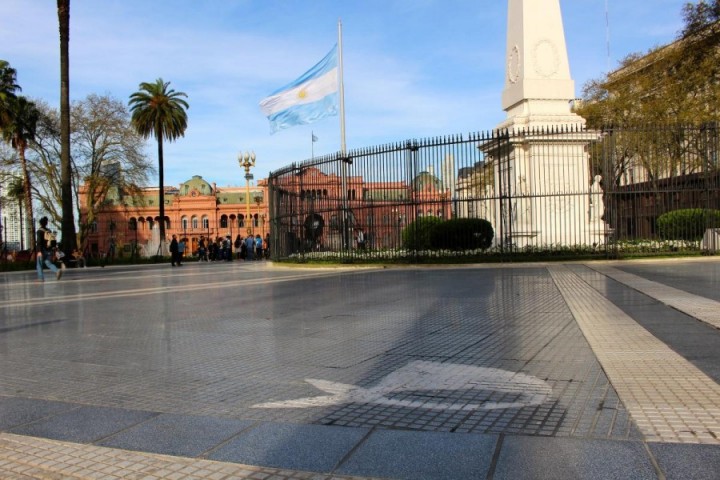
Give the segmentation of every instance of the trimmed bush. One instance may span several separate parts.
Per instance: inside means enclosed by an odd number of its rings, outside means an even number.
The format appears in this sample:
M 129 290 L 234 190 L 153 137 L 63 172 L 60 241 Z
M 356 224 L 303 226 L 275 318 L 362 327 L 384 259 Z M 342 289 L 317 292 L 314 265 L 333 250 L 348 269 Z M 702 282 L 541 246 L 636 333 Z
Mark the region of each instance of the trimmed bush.
M 434 226 L 431 235 L 431 246 L 436 249 L 457 250 L 473 250 L 480 249 L 485 250 L 491 246 L 494 235 L 494 231 L 490 222 L 484 219 L 466 218 L 456 218 L 441 223 Z
M 422 217 L 408 224 L 402 232 L 403 247 L 409 250 L 426 250 L 432 248 L 431 239 L 431 235 L 434 228 L 439 224 L 443 223 L 441 219 L 437 217 Z
M 680 209 L 663 214 L 657 220 L 657 226 L 659 235 L 664 239 L 696 241 L 702 239 L 704 233 L 707 228 L 715 228 L 720 227 L 720 210 L 698 209 Z

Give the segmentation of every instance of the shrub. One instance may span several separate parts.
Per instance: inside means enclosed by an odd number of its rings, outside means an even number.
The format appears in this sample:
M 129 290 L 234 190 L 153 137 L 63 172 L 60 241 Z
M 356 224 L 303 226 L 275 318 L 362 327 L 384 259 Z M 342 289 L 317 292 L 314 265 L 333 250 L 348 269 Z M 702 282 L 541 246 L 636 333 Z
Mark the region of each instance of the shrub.
M 485 250 L 491 246 L 494 235 L 494 231 L 490 222 L 484 219 L 466 218 L 456 218 L 440 223 L 434 226 L 431 234 L 431 246 L 436 249 L 459 250 L 473 250 L 480 249 Z
M 697 241 L 701 239 L 706 229 L 707 228 L 720 226 L 720 210 L 696 209 L 680 209 L 663 214 L 657 220 L 657 224 L 658 232 L 661 238 L 667 239 Z
M 421 217 L 407 225 L 402 232 L 403 247 L 410 250 L 425 250 L 432 248 L 431 239 L 431 233 L 436 225 L 443 223 L 441 219 L 437 217 Z

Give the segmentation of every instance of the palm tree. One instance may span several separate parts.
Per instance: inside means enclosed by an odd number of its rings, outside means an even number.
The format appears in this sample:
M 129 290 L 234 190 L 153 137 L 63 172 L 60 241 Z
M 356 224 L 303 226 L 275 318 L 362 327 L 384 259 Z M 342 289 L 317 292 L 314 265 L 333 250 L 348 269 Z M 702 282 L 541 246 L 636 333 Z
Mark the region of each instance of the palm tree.
M 31 223 L 33 218 L 31 181 L 25 156 L 25 152 L 30 141 L 34 140 L 36 131 L 36 127 L 40 116 L 40 112 L 35 104 L 21 96 L 14 99 L 9 102 L 8 119 L 2 130 L 2 134 L 3 140 L 9 144 L 17 152 L 22 168 L 25 193 L 26 214 Z M 32 235 L 30 245 L 34 248 L 36 243 Z
M 188 97 L 185 93 L 169 89 L 170 82 L 164 82 L 160 77 L 154 83 L 143 82 L 139 86 L 140 90 L 130 96 L 129 106 L 132 113 L 131 122 L 138 133 L 145 138 L 153 136 L 157 139 L 158 144 L 160 237 L 164 252 L 165 243 L 164 184 L 163 157 L 163 138 L 171 141 L 183 136 L 187 126 L 187 115 L 186 110 L 190 105 L 180 97 Z
M 15 98 L 15 92 L 21 90 L 20 86 L 16 84 L 16 70 L 11 67 L 8 62 L 4 60 L 0 60 L 0 130 L 2 130 L 4 124 L 8 122 L 9 108 L 9 102 Z
M 62 244 L 66 253 L 72 252 L 76 246 L 76 235 L 73 205 L 72 178 L 72 167 L 70 155 L 70 111 L 69 88 L 69 35 L 70 13 L 70 0 L 57 0 L 58 18 L 59 22 L 61 78 L 60 85 L 61 161 L 61 183 L 62 223 L 61 227 L 62 235 Z

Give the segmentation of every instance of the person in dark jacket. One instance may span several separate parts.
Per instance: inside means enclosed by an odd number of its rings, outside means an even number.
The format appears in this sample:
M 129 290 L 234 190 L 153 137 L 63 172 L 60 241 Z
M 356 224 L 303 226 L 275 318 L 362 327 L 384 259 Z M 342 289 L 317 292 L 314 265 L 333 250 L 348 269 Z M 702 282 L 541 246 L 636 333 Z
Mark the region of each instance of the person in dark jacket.
M 169 247 L 171 256 L 171 262 L 172 266 L 176 266 L 176 262 L 179 265 L 180 261 L 178 257 L 178 243 L 176 235 L 172 235 L 172 239 Z
M 37 252 L 36 257 L 36 268 L 39 282 L 44 282 L 43 263 L 52 271 L 56 274 L 56 279 L 59 281 L 62 275 L 62 270 L 57 268 L 52 261 L 52 247 L 46 238 L 50 238 L 50 232 L 47 228 L 48 221 L 48 217 L 42 217 L 39 222 L 40 226 L 36 233 L 36 248 Z

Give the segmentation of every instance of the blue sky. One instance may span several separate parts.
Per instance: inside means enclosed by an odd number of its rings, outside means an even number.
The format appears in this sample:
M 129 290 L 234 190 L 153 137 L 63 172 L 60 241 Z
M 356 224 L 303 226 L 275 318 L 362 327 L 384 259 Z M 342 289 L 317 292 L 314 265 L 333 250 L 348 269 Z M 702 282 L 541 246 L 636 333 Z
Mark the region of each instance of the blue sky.
M 504 80 L 507 1 L 501 0 L 133 0 L 71 0 L 71 100 L 81 99 L 91 93 L 108 94 L 125 102 L 141 82 L 162 78 L 189 95 L 189 123 L 185 137 L 165 147 L 165 184 L 177 185 L 196 174 L 221 186 L 244 185 L 243 172 L 236 163 L 239 151 L 254 150 L 257 156 L 255 178 L 267 177 L 268 172 L 311 157 L 311 130 L 319 138 L 314 145 L 315 156 L 332 153 L 340 148 L 339 119 L 332 116 L 312 125 L 296 127 L 270 135 L 269 124 L 258 108 L 259 101 L 277 88 L 292 81 L 320 60 L 337 41 L 337 21 L 342 19 L 347 146 L 349 150 L 410 139 L 491 130 L 506 117 L 500 105 Z M 607 0 L 610 30 L 610 60 L 607 55 L 605 0 L 561 0 L 571 72 L 578 97 L 586 80 L 599 77 L 628 54 L 671 42 L 682 27 L 681 9 L 686 0 Z M 45 0 L 1 0 L 0 5 L 0 57 L 16 68 L 23 95 L 59 105 L 59 56 L 56 2 Z M 152 139 L 147 146 L 148 157 L 156 163 L 156 145 Z

